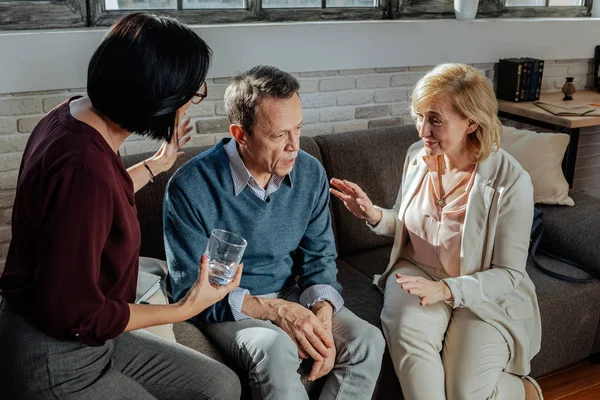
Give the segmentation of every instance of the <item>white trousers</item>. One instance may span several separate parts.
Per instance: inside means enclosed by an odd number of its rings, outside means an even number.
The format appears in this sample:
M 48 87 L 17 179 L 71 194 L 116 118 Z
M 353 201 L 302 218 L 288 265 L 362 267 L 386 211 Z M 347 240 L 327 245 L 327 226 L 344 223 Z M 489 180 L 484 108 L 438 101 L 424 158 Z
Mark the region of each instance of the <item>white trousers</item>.
M 384 294 L 384 305 L 381 315 L 383 329 L 396 373 L 398 377 L 406 400 L 472 400 L 520 400 L 525 398 L 524 387 L 520 377 L 504 372 L 509 358 L 509 347 L 498 330 L 478 317 L 465 307 L 454 309 L 443 301 L 432 305 L 420 306 L 418 296 L 410 295 L 395 283 L 396 273 L 412 276 L 419 276 L 436 281 L 446 277 L 445 272 L 424 266 L 418 266 L 406 260 L 400 260 L 395 269 L 388 277 Z

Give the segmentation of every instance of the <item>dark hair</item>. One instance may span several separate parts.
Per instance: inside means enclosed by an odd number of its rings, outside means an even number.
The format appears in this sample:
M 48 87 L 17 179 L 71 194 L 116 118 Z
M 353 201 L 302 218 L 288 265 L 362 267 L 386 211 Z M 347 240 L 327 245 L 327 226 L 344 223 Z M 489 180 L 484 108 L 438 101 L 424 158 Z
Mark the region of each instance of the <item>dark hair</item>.
M 257 108 L 263 98 L 268 97 L 272 97 L 282 99 L 286 99 L 291 97 L 299 91 L 299 84 L 297 80 L 290 74 L 272 66 L 259 65 L 232 78 L 225 92 L 225 105 L 231 123 L 240 124 L 248 134 L 252 134 L 252 128 L 255 124 Z
M 172 18 L 143 13 L 133 13 L 120 18 L 111 28 L 91 58 L 88 69 L 87 92 L 95 109 L 102 115 L 107 117 L 125 130 L 147 136 L 153 139 L 164 139 L 170 142 L 176 122 L 176 111 L 190 100 L 205 80 L 210 64 L 212 52 L 206 43 L 190 29 Z

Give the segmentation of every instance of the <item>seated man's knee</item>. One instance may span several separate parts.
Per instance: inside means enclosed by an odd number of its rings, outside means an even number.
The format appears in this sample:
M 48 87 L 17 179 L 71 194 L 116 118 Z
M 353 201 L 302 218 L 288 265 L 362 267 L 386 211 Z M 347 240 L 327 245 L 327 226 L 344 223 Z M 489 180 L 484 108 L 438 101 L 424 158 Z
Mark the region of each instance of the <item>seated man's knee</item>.
M 246 350 L 251 353 L 252 364 L 250 367 L 250 372 L 265 373 L 270 375 L 287 374 L 291 369 L 295 372 L 298 368 L 300 363 L 297 346 L 287 333 L 278 328 L 274 329 L 257 328 L 256 332 L 252 333 L 256 335 L 251 345 L 246 345 Z
M 365 321 L 359 321 L 361 322 L 354 327 L 352 340 L 348 341 L 347 345 L 353 348 L 356 356 L 358 356 L 356 362 L 366 362 L 374 364 L 373 367 L 380 366 L 382 356 L 385 350 L 386 343 L 382 333 L 378 328 Z
M 366 345 L 370 353 L 379 358 L 381 357 L 385 350 L 386 344 L 385 340 L 382 333 L 380 329 L 367 322 L 364 322 L 364 325 L 361 331 L 362 342 L 365 347 Z

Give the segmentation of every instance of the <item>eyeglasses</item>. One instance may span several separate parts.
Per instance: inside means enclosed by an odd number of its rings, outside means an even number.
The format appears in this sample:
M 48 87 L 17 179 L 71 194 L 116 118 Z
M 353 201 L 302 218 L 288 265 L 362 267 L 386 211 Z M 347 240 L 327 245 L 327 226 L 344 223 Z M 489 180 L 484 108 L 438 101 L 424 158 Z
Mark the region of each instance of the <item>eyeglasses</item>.
M 204 88 L 203 93 L 199 93 L 199 92 L 195 94 L 194 95 L 192 99 L 192 103 L 197 105 L 198 104 L 202 102 L 207 96 L 207 85 L 206 80 L 203 85 Z

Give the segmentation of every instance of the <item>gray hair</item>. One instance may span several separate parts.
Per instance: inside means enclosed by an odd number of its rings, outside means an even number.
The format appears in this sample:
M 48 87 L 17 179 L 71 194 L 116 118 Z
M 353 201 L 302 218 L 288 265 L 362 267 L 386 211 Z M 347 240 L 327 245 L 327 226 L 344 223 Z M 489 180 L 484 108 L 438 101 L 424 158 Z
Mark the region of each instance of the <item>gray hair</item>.
M 299 88 L 299 83 L 294 76 L 273 66 L 259 65 L 232 78 L 225 92 L 224 100 L 229 119 L 232 124 L 239 124 L 248 134 L 252 134 L 252 129 L 256 121 L 257 108 L 263 98 L 268 97 L 272 97 L 280 99 L 288 99 L 298 92 Z

